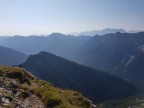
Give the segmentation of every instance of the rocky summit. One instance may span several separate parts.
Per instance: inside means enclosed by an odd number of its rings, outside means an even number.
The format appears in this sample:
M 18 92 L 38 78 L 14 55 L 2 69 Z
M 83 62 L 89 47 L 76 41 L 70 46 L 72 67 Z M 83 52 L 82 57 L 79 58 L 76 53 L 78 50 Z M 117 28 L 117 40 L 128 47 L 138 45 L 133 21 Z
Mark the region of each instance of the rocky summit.
M 83 96 L 83 95 L 78 92 L 77 92 L 70 90 L 63 90 L 59 88 L 53 86 L 51 83 L 41 80 L 34 76 L 24 69 L 19 67 L 10 67 L 0 66 L 0 108 L 93 108 L 97 106 L 93 105 L 91 101 Z

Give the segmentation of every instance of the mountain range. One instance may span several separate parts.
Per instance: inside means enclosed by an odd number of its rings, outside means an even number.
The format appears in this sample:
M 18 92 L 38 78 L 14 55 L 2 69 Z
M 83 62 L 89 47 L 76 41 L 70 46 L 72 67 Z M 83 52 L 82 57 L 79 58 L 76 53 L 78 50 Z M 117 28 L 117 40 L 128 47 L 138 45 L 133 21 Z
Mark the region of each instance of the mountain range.
M 93 36 L 77 36 L 77 37 L 70 35 L 66 35 L 58 33 L 54 33 L 48 36 L 34 36 L 24 37 L 18 36 L 12 37 L 8 37 L 0 40 L 0 45 L 11 48 L 24 53 L 28 54 L 36 54 L 41 51 L 46 51 L 61 57 L 65 58 L 83 65 L 89 66 L 98 70 L 101 70 L 107 72 L 111 74 L 117 75 L 124 78 L 125 79 L 129 79 L 136 80 L 139 78 L 133 78 L 136 76 L 140 76 L 141 78 L 141 73 L 135 71 L 135 74 L 132 75 L 130 71 L 131 63 L 134 60 L 139 56 L 143 54 L 144 44 L 144 32 L 134 33 L 124 33 L 116 32 L 118 33 L 114 33 L 106 34 L 101 36 L 97 35 Z M 133 75 L 134 77 L 132 78 Z
M 130 78 L 133 76 L 134 78 L 136 74 L 140 76 L 142 75 L 140 73 L 135 71 L 135 75 L 132 74 L 131 73 L 132 68 L 134 65 L 133 66 L 129 66 L 135 63 L 135 67 L 136 66 L 138 66 L 144 62 L 142 57 L 143 53 L 144 37 L 144 32 L 129 34 L 131 33 L 122 33 L 116 32 L 118 33 L 111 34 L 107 34 L 101 37 L 102 36 L 95 36 L 88 41 L 84 46 L 79 49 L 73 60 L 78 63 L 92 67 L 99 70 L 106 71 L 113 74 L 116 74 L 125 78 Z M 142 65 L 140 69 L 139 67 L 139 71 L 140 71 L 143 73 Z M 138 58 L 140 59 L 136 62 L 133 61 L 135 61 L 138 59 Z M 138 68 L 134 68 L 137 70 L 138 72 Z M 139 64 L 137 63 L 140 62 Z M 140 60 L 141 58 L 141 62 Z
M 126 33 L 126 30 L 119 28 L 121 29 L 112 28 L 114 29 L 110 28 L 105 28 L 107 29 L 99 30 L 86 31 L 78 33 L 77 32 L 73 33 L 69 33 L 72 35 L 79 36 L 92 36 L 99 35 L 103 35 L 111 33 L 121 32 L 122 33 Z M 132 31 L 135 32 L 137 31 Z
M 140 93 L 139 89 L 130 83 L 118 77 L 110 75 L 106 73 L 81 65 L 75 63 L 71 61 L 65 59 L 43 51 L 38 54 L 34 55 L 30 55 L 26 61 L 22 65 L 22 67 L 26 68 L 27 70 L 32 72 L 32 73 L 38 77 L 48 81 L 55 85 L 56 86 L 69 89 L 73 89 L 81 92 L 87 97 L 91 99 L 95 103 L 107 100 L 124 98 L 125 97 L 130 96 L 135 94 Z
M 84 36 L 86 37 L 81 36 L 77 37 L 70 35 L 66 35 L 58 33 L 54 33 L 48 36 L 31 36 L 27 37 L 21 36 L 16 36 L 7 38 L 0 41 L 0 45 L 14 49 L 22 52 L 26 54 L 35 54 L 41 51 L 46 51 L 52 53 L 56 55 L 70 59 L 84 43 L 88 41 L 91 37 L 89 36 Z
M 0 40 L 0 45 L 11 48 L 18 51 L 28 54 L 35 54 L 41 51 L 46 51 L 61 57 L 65 58 L 83 65 L 89 66 L 93 68 L 111 73 L 122 77 L 126 79 L 132 78 L 131 72 L 128 72 L 130 67 L 130 62 L 131 62 L 140 55 L 142 55 L 144 47 L 144 32 L 134 33 L 124 33 L 116 32 L 118 33 L 114 33 L 106 34 L 101 36 L 97 35 L 93 36 L 77 36 L 77 37 L 70 35 L 66 35 L 58 33 L 54 33 L 48 36 L 34 36 L 24 37 L 18 36 L 12 37 L 8 37 Z M 133 74 L 133 76 L 142 76 L 138 74 L 140 73 L 135 72 L 135 74 Z
M 144 90 L 144 66 L 143 68 L 144 60 L 144 32 L 135 33 L 117 32 L 102 35 L 88 36 L 80 36 L 66 35 L 58 33 L 54 33 L 48 36 L 32 36 L 26 37 L 22 36 L 6 37 L 0 37 L 0 63 L 9 66 L 14 66 L 18 65 L 23 67 L 27 69 L 37 76 L 52 83 L 56 86 L 63 88 L 71 89 L 79 91 L 96 103 L 113 99 L 120 99 L 125 97 L 134 95 L 141 92 L 140 88 Z

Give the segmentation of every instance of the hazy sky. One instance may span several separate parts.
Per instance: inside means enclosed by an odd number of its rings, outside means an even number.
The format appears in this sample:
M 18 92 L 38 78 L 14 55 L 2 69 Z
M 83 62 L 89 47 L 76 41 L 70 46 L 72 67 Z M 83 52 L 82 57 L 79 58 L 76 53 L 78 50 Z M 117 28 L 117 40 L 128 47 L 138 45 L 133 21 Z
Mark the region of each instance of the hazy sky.
M 91 30 L 95 30 L 107 28 L 123 28 L 127 30 L 132 30 L 130 29 L 139 30 L 144 30 L 144 0 L 0 0 L 0 35 L 14 35 L 19 34 L 23 35 L 38 34 L 49 34 L 53 32 L 69 33 L 74 32 L 86 31 Z

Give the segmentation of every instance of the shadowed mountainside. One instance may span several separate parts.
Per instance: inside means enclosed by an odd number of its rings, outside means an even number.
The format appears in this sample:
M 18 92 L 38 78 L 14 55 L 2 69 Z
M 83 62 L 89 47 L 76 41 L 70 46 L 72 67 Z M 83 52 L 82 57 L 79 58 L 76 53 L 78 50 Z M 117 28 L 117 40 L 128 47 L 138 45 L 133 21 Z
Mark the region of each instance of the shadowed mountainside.
M 0 46 L 0 64 L 3 64 L 9 66 L 13 65 L 17 65 L 24 62 L 27 58 L 28 56 L 27 55 L 15 50 L 13 50 L 13 49 Z
M 95 36 L 87 42 L 84 46 L 79 49 L 73 60 L 76 62 L 92 67 L 99 70 L 105 71 L 125 77 L 125 71 L 131 61 L 138 56 L 141 51 L 142 47 L 144 44 L 144 32 L 138 33 L 132 33 L 134 34 L 126 33 L 118 33 L 120 32 L 113 34 L 107 34 L 103 36 Z M 144 63 L 143 59 L 142 58 L 141 63 L 143 62 Z M 141 70 L 142 72 L 144 71 L 142 70 Z M 138 65 L 137 63 L 136 65 Z M 136 69 L 138 69 L 137 67 Z
M 111 99 L 117 99 L 122 98 L 135 94 L 139 92 L 138 88 L 137 88 L 133 85 L 118 77 L 107 74 L 88 67 L 80 65 L 62 58 L 46 52 L 41 52 L 38 54 L 29 56 L 29 57 L 26 62 L 22 64 L 23 67 L 30 71 L 35 75 L 45 80 L 49 81 L 55 85 L 64 88 L 68 88 L 80 91 L 81 92 L 86 96 L 90 98 L 92 101 L 96 103 L 97 102 L 103 101 Z

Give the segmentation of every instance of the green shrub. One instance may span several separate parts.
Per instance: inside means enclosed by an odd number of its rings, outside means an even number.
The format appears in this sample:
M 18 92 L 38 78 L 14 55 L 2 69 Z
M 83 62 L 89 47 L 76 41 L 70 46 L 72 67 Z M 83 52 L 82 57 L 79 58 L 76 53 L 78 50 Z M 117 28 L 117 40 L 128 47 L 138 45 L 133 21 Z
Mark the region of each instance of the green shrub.
M 15 106 L 11 104 L 10 103 L 7 107 L 6 105 L 6 108 L 15 108 Z
M 60 105 L 61 104 L 61 100 L 57 99 L 48 99 L 46 103 L 46 107 L 48 108 L 52 108 Z
M 11 68 L 10 66 L 9 68 L 7 68 L 5 69 L 6 75 L 7 77 L 12 78 L 18 79 L 20 82 L 21 83 L 25 83 L 25 82 L 29 83 L 30 82 L 26 75 L 25 74 L 24 70 L 20 68 L 16 67 Z

